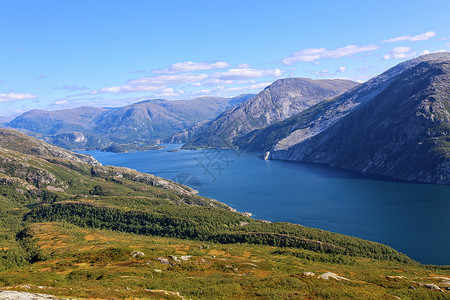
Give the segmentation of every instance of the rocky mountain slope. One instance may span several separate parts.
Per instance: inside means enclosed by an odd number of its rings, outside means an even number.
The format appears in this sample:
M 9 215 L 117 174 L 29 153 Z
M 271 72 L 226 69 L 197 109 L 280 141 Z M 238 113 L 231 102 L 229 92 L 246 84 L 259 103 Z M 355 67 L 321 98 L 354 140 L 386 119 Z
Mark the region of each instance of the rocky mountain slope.
M 13 117 L 5 116 L 0 116 L 0 127 L 4 127 L 6 123 L 10 122 L 13 118 L 14 119 Z
M 10 129 L 0 128 L 0 147 L 3 151 L 8 150 L 24 154 L 27 154 L 48 159 L 60 159 L 67 160 L 78 163 L 82 163 L 96 166 L 100 166 L 101 164 L 91 156 L 72 152 L 67 150 L 47 143 L 41 140 L 26 135 Z
M 186 143 L 185 148 L 194 147 L 229 147 L 234 143 L 235 139 L 256 129 L 263 128 L 275 122 L 283 120 L 304 110 L 324 100 L 332 98 L 356 86 L 356 82 L 345 80 L 314 80 L 303 78 L 287 78 L 278 80 L 257 95 L 242 104 L 219 115 L 216 119 L 197 129 L 191 140 Z
M 166 100 L 149 100 L 117 108 L 105 108 L 83 107 L 54 111 L 32 110 L 17 117 L 6 125 L 12 128 L 24 130 L 25 133 L 34 135 L 56 145 L 71 149 L 99 149 L 114 143 L 122 144 L 131 143 L 157 143 L 160 139 L 164 139 L 178 132 L 188 128 L 199 122 L 212 119 L 222 112 L 241 103 L 253 95 L 242 95 L 234 98 L 223 98 L 205 97 L 189 100 L 170 101 Z
M 420 182 L 450 184 L 450 141 L 447 137 L 450 133 L 450 53 L 438 53 L 424 56 L 402 63 L 356 88 L 330 101 L 322 103 L 286 120 L 250 134 L 237 141 L 240 146 L 259 151 L 267 151 L 266 158 L 318 163 L 325 165 Z

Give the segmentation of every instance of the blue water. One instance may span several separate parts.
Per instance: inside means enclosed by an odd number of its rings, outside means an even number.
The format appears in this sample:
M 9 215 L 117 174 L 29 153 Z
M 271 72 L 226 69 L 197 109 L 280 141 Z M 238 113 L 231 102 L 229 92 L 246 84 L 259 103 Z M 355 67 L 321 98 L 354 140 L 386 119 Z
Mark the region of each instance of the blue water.
M 377 179 L 357 173 L 308 164 L 277 161 L 263 161 L 254 153 L 239 153 L 234 150 L 181 150 L 177 152 L 166 152 L 171 149 L 177 149 L 181 145 L 169 145 L 163 150 L 119 154 L 96 151 L 82 152 L 92 155 L 103 164 L 127 167 L 169 179 L 176 179 L 199 190 L 201 195 L 219 200 L 243 212 L 252 212 L 254 218 L 276 221 L 285 221 L 345 234 L 383 243 L 388 245 L 416 260 L 426 264 L 450 265 L 450 186 L 430 185 L 395 182 Z

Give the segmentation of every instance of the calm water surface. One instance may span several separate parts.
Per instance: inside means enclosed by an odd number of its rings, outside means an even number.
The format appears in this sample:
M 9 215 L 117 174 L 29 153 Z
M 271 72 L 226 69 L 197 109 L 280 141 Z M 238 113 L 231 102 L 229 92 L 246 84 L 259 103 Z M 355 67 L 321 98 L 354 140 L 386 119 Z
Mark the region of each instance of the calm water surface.
M 206 151 L 181 150 L 177 152 L 167 152 L 167 150 L 176 149 L 181 145 L 168 145 L 164 150 L 118 154 L 95 151 L 86 151 L 82 152 L 92 155 L 104 164 L 128 167 L 169 179 L 176 179 L 199 190 L 201 195 L 219 200 L 241 211 L 251 212 L 255 218 L 273 221 L 285 221 L 345 234 L 383 243 L 392 247 L 423 263 L 430 264 L 450 265 L 450 186 L 428 185 L 383 181 L 351 172 L 307 164 L 278 161 L 265 161 L 258 158 L 258 153 L 238 153 L 232 150 L 212 150 Z

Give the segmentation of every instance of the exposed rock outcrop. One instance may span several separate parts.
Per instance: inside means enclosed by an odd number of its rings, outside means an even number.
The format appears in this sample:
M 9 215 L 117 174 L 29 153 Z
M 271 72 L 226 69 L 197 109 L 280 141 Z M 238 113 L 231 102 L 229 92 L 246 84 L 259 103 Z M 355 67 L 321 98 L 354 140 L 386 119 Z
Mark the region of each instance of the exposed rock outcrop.
M 44 294 L 35 294 L 26 292 L 10 291 L 0 291 L 0 299 L 3 300 L 50 300 L 55 300 L 64 299 L 53 296 Z

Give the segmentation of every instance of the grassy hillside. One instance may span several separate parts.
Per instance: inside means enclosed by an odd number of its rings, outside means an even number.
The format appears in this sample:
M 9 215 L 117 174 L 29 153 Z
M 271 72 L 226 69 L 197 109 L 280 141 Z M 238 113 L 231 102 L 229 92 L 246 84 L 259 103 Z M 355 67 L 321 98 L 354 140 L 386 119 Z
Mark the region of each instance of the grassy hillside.
M 418 283 L 440 283 L 438 277 L 450 277 L 450 269 L 446 267 L 425 267 L 385 245 L 325 231 L 288 223 L 271 223 L 252 219 L 234 211 L 222 203 L 199 196 L 192 189 L 152 175 L 139 173 L 130 169 L 99 165 L 94 159 L 91 165 L 78 160 L 59 158 L 56 146 L 52 151 L 33 153 L 24 145 L 36 143 L 43 148 L 46 144 L 21 134 L 0 130 L 0 137 L 9 136 L 0 140 L 0 290 L 17 290 L 73 297 L 179 299 L 178 292 L 185 298 L 200 299 L 260 298 L 264 299 L 347 298 L 394 299 L 393 294 L 406 299 L 431 298 L 442 299 L 450 293 L 428 289 Z M 304 275 L 304 271 L 318 274 L 333 272 L 349 279 L 337 281 Z
M 442 280 L 436 277 L 450 277 L 450 270 L 426 267 L 396 262 L 345 256 L 332 256 L 307 250 L 243 244 L 224 245 L 179 239 L 129 234 L 112 231 L 77 227 L 67 223 L 34 223 L 29 225 L 27 232 L 32 236 L 32 242 L 45 259 L 20 268 L 10 269 L 0 273 L 0 289 L 42 293 L 68 297 L 96 298 L 183 299 L 269 299 L 399 299 L 449 299 L 450 293 L 438 291 L 419 285 L 433 283 L 441 285 Z M 318 277 L 327 272 L 332 272 L 349 280 L 326 280 Z M 308 276 L 306 272 L 313 272 L 315 276 Z

